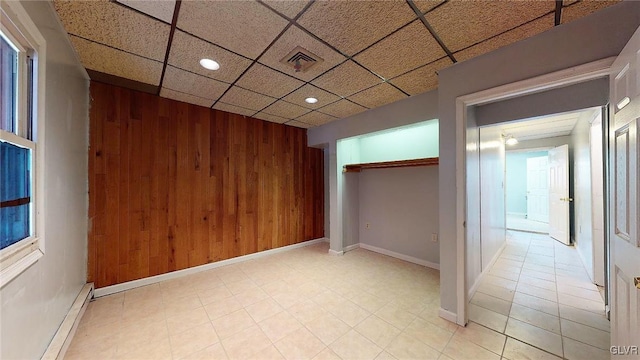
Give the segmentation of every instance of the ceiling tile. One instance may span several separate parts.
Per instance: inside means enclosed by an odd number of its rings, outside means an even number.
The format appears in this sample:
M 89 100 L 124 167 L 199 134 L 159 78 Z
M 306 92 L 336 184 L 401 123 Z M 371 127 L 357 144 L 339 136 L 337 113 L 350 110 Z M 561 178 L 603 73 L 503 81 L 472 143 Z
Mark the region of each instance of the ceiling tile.
M 438 80 L 436 72 L 453 64 L 453 62 L 447 57 L 444 58 L 393 79 L 390 82 L 399 87 L 404 91 L 412 95 L 420 94 L 433 89 L 437 87 L 438 83 Z
M 159 84 L 162 71 L 163 63 L 141 57 L 122 51 L 79 38 L 75 36 L 70 36 L 71 41 L 81 60 L 84 67 L 93 70 L 137 81 L 148 84 L 157 85 Z
M 276 100 L 276 99 L 260 94 L 235 86 L 234 86 L 219 100 L 232 105 L 239 106 L 256 111 L 258 111 L 264 108 Z
M 312 82 L 314 85 L 341 96 L 345 97 L 354 93 L 382 82 L 382 80 L 356 64 L 353 61 L 349 60 L 328 72 Z
M 286 121 L 285 125 L 293 126 L 295 127 L 307 129 L 312 127 L 314 126 L 309 124 L 303 123 L 295 120 L 291 120 L 287 122 Z
M 164 61 L 170 29 L 169 25 L 109 1 L 100 2 L 92 1 L 63 1 L 57 0 L 53 4 L 67 32 L 90 40 L 159 61 Z
M 297 118 L 296 120 L 313 126 L 318 126 L 337 120 L 337 118 L 317 111 L 313 111 L 302 116 Z
M 256 112 L 253 110 L 247 109 L 242 107 L 233 105 L 218 101 L 213 107 L 215 109 L 231 113 L 239 114 L 245 116 L 251 116 Z
M 209 107 L 213 104 L 212 100 L 176 91 L 166 88 L 162 88 L 160 94 L 161 97 L 167 98 L 179 101 L 197 105 L 205 107 Z
M 175 0 L 152 1 L 150 0 L 117 0 L 115 1 L 142 12 L 170 24 L 172 20 L 175 7 Z
M 271 122 L 282 124 L 286 122 L 290 121 L 290 118 L 286 118 L 274 115 L 269 114 L 264 112 L 259 112 L 252 117 Z
M 288 21 L 259 3 L 252 1 L 183 1 L 178 18 L 177 27 L 235 52 L 254 59 L 264 50 L 287 25 Z
M 328 114 L 334 116 L 338 118 L 344 118 L 367 110 L 368 109 L 345 99 L 328 105 L 319 109 L 320 112 Z
M 285 101 L 279 100 L 263 110 L 263 112 L 269 114 L 278 116 L 290 119 L 296 118 L 310 111 L 309 110 L 301 106 L 296 105 Z
M 172 66 L 167 66 L 163 83 L 163 87 L 175 90 L 207 99 L 216 100 L 222 95 L 229 85 L 225 83 L 185 71 L 176 68 Z
M 421 12 L 425 13 L 434 8 L 438 5 L 446 1 L 444 0 L 413 0 L 413 1 Z
M 481 1 L 450 1 L 425 15 L 427 21 L 431 24 L 446 46 L 453 52 L 457 51 L 525 23 L 547 13 L 555 11 L 555 2 L 551 0 L 539 1 L 493 1 L 483 0 Z
M 363 91 L 349 97 L 350 100 L 364 106 L 371 108 L 382 106 L 387 104 L 408 97 L 406 95 L 391 85 L 384 83 Z
M 298 23 L 311 32 L 347 55 L 352 55 L 381 39 L 395 30 L 416 18 L 416 15 L 408 4 L 403 1 L 317 1 L 299 18 Z
M 454 56 L 457 61 L 464 61 L 469 59 L 489 52 L 535 35 L 550 29 L 554 27 L 554 15 L 550 14 L 539 19 L 526 24 L 500 35 L 463 50 L 455 53 Z
M 602 9 L 618 3 L 620 1 L 579 1 L 581 2 L 574 3 L 569 6 L 563 7 L 562 12 L 561 23 L 564 24 L 585 16 Z
M 416 20 L 410 25 L 388 37 L 356 56 L 354 59 L 364 66 L 376 73 L 388 79 L 406 72 L 433 61 L 446 55 L 444 51 L 420 20 Z
M 263 0 L 262 2 L 266 4 L 280 13 L 288 17 L 289 18 L 293 18 L 301 12 L 310 0 L 299 0 L 295 1 L 289 0 Z
M 309 84 L 304 85 L 304 86 L 283 98 L 285 100 L 289 102 L 303 106 L 310 109 L 316 109 L 336 101 L 340 99 L 340 97 Z M 309 104 L 304 100 L 309 97 L 313 97 L 319 100 L 314 104 Z
M 292 26 L 275 42 L 259 60 L 259 62 L 303 80 L 309 81 L 326 71 L 346 60 L 344 56 L 333 50 L 295 26 Z M 300 46 L 324 60 L 320 63 L 315 65 L 305 72 L 295 72 L 292 68 L 279 62 L 297 46 Z
M 212 44 L 192 36 L 179 30 L 175 31 L 169 58 L 169 64 L 193 72 L 221 81 L 232 83 L 251 65 L 252 61 Z M 208 58 L 217 61 L 220 65 L 220 69 L 216 71 L 207 70 L 198 63 L 203 58 Z
M 279 98 L 289 93 L 304 84 L 302 81 L 275 71 L 263 65 L 256 63 L 236 82 L 236 85 L 250 90 L 274 97 Z

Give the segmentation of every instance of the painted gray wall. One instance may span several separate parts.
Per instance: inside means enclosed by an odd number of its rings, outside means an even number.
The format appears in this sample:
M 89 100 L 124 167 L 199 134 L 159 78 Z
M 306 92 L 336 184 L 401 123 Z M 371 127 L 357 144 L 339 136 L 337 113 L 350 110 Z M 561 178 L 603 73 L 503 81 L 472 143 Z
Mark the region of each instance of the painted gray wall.
M 41 357 L 86 280 L 88 188 L 87 181 L 87 170 L 89 84 L 68 41 L 66 34 L 58 23 L 50 2 L 22 2 L 27 12 L 46 40 L 47 53 L 46 76 L 46 138 L 45 179 L 46 184 L 45 203 L 45 256 L 1 290 L 1 335 L 2 343 L 0 354 L 1 359 L 36 359 Z
M 439 169 L 440 189 L 440 232 L 441 270 L 440 274 L 441 298 L 441 308 L 456 314 L 457 296 L 456 290 L 457 276 L 457 252 L 456 229 L 462 224 L 457 224 L 457 204 L 454 200 L 457 192 L 455 179 L 463 174 L 456 171 L 456 152 L 465 146 L 456 139 L 456 97 L 541 75 L 597 60 L 617 55 L 640 24 L 640 2 L 626 1 L 584 18 L 554 28 L 539 35 L 444 69 L 439 72 L 438 107 L 440 123 L 440 165 Z
M 593 275 L 593 249 L 592 226 L 592 208 L 591 169 L 590 131 L 591 125 L 589 121 L 594 116 L 590 115 L 588 116 L 582 116 L 578 121 L 571 135 L 571 146 L 573 150 L 573 197 L 574 221 L 571 222 L 575 245 L 578 251 L 588 273 Z
M 468 180 L 466 184 L 467 212 L 469 215 L 466 230 L 465 246 L 466 268 L 465 278 L 466 284 L 465 290 L 469 293 L 470 289 L 474 286 L 482 271 L 481 244 L 481 218 L 480 207 L 481 201 L 480 194 L 480 129 L 476 126 L 467 128 L 466 135 L 466 175 Z M 469 124 L 475 125 L 475 112 L 473 108 L 467 108 L 467 120 Z
M 598 106 L 602 106 L 608 103 L 609 95 L 608 78 L 600 78 L 560 88 L 483 105 L 476 106 L 476 120 L 479 126 L 487 125 L 539 116 L 548 115 L 572 111 Z
M 528 158 L 539 157 L 548 155 L 548 151 L 520 152 L 511 152 L 507 151 L 506 156 L 506 208 L 507 214 L 511 213 L 516 214 L 527 214 L 527 209 L 527 160 Z
M 439 263 L 439 248 L 438 243 L 431 242 L 431 233 L 438 233 L 438 166 L 429 166 L 427 167 L 418 167 L 366 170 L 358 174 L 348 174 L 359 177 L 359 210 L 360 242 L 433 263 Z M 365 227 L 368 222 L 369 228 Z

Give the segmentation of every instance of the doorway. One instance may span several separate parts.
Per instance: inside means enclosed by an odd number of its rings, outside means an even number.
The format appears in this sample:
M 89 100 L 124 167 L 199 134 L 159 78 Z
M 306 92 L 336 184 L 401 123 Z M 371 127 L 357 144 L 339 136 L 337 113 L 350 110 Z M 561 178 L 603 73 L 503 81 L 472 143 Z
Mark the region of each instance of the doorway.
M 539 149 L 512 150 L 506 149 L 506 164 L 505 168 L 506 174 L 505 196 L 506 202 L 506 220 L 507 230 L 512 230 L 544 234 L 549 234 L 549 198 L 548 175 L 548 151 Z

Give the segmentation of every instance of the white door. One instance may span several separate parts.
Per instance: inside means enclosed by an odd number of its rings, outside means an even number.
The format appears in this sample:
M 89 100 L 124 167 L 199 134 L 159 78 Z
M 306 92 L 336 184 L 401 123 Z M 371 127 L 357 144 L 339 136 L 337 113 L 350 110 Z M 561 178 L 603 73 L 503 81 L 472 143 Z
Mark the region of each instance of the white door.
M 569 196 L 569 176 L 568 145 L 563 145 L 552 149 L 548 151 L 549 171 L 549 235 L 553 238 L 565 244 L 570 245 L 569 218 L 569 203 L 571 200 Z
M 527 158 L 527 162 L 526 166 L 527 172 L 527 219 L 547 223 L 549 219 L 549 199 L 548 176 L 548 156 L 537 157 Z
M 610 112 L 610 147 L 609 202 L 610 235 L 611 331 L 611 340 L 612 350 L 623 354 L 627 353 L 629 346 L 636 345 L 635 354 L 620 358 L 640 359 L 638 352 L 640 341 L 640 242 L 638 234 L 639 183 L 637 179 L 640 175 L 638 164 L 639 148 L 638 133 L 640 110 L 640 27 L 613 64 L 610 79 L 610 93 L 612 97 Z

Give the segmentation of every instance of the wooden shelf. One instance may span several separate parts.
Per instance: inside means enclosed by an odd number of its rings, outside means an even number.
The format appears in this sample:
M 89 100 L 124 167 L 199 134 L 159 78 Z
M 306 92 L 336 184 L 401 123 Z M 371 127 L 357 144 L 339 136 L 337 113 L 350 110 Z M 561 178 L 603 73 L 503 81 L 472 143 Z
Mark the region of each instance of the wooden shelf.
M 371 163 L 353 164 L 345 165 L 342 172 L 360 172 L 366 169 L 377 169 L 386 168 L 405 167 L 428 166 L 439 165 L 439 158 L 435 157 L 433 158 L 426 158 L 407 160 L 396 161 L 380 162 Z

